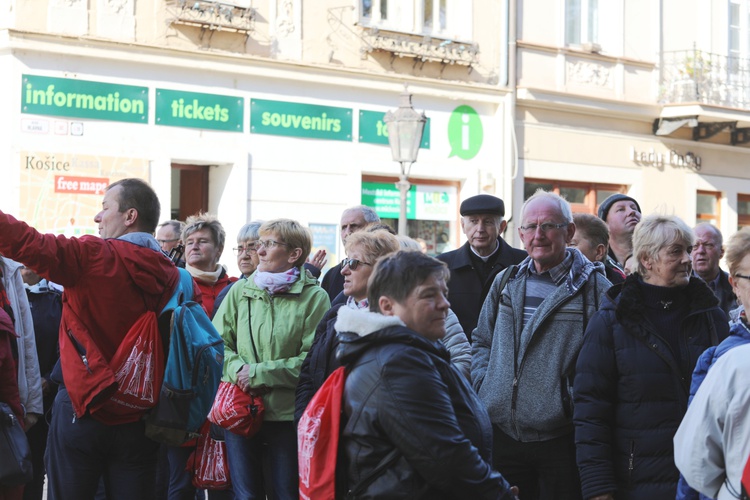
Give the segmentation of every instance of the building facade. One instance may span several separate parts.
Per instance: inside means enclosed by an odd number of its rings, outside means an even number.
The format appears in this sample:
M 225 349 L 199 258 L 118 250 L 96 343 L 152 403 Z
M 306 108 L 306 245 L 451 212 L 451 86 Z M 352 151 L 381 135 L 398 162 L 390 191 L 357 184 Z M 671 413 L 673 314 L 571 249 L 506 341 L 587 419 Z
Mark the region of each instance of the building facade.
M 498 31 L 498 21 L 508 14 L 500 2 L 485 2 L 483 10 L 454 0 L 421 1 L 243 0 L 207 1 L 199 0 L 16 0 L 0 18 L 2 34 L 3 109 L 7 110 L 0 147 L 5 182 L 0 186 L 3 208 L 43 230 L 76 235 L 96 232 L 95 216 L 104 186 L 128 175 L 151 181 L 162 202 L 162 219 L 183 218 L 202 209 L 216 214 L 227 230 L 229 247 L 240 227 L 249 220 L 291 216 L 312 229 L 316 247 L 329 250 L 331 264 L 342 258 L 337 226 L 343 208 L 363 202 L 374 206 L 385 219 L 398 219 L 398 164 L 392 161 L 382 114 L 397 107 L 405 82 L 417 110 L 426 112 L 428 122 L 417 162 L 411 167 L 409 202 L 409 234 L 425 238 L 432 253 L 460 245 L 458 206 L 462 198 L 483 192 L 511 192 L 504 166 L 510 162 L 509 88 L 507 84 L 507 37 Z M 233 255 L 226 248 L 221 262 L 234 269 Z

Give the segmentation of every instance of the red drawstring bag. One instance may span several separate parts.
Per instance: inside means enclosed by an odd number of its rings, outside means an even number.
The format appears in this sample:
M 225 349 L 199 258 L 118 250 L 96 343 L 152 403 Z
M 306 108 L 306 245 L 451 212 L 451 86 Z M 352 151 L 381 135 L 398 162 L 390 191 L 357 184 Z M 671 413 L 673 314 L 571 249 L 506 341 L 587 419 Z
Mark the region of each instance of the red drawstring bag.
M 740 500 L 746 500 L 750 499 L 750 458 L 748 458 L 741 479 L 741 493 Z
M 247 438 L 252 436 L 258 432 L 261 426 L 265 409 L 262 397 L 258 395 L 245 393 L 235 384 L 222 381 L 219 385 L 213 404 L 208 416 L 208 420 L 233 433 Z
M 155 406 L 158 401 L 164 375 L 165 361 L 156 313 L 149 311 L 139 317 L 126 334 L 109 364 L 117 383 L 116 391 L 99 405 L 92 405 L 91 412 L 100 416 L 108 414 L 124 415 L 141 413 Z
M 297 431 L 298 437 L 299 490 L 301 500 L 334 500 L 336 491 L 336 470 L 341 416 L 342 400 L 346 376 L 344 367 L 338 367 L 326 380 L 309 403 L 299 422 Z
M 231 488 L 231 482 L 225 442 L 213 438 L 210 431 L 211 423 L 206 421 L 200 429 L 195 450 L 191 453 L 187 462 L 186 471 L 191 474 L 193 486 L 198 489 L 225 490 Z

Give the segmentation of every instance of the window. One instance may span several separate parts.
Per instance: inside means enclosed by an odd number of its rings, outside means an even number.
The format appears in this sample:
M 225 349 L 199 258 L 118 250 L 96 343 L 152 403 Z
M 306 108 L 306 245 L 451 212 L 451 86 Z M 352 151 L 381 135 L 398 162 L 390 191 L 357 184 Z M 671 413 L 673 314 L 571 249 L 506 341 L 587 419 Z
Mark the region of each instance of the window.
M 717 192 L 703 191 L 698 191 L 696 197 L 696 224 L 703 222 L 708 222 L 716 227 L 720 227 L 720 200 L 721 194 Z
M 738 197 L 737 211 L 738 213 L 738 230 L 744 227 L 750 226 L 750 195 L 744 195 L 740 194 Z
M 471 27 L 472 7 L 471 0 L 359 0 L 360 18 L 361 25 L 380 28 L 387 30 L 419 35 L 426 35 L 459 41 L 472 41 L 472 35 Z
M 532 195 L 539 189 L 553 192 L 562 196 L 569 202 L 574 213 L 585 213 L 596 214 L 599 206 L 606 198 L 615 193 L 627 193 L 627 187 L 622 185 L 618 185 L 591 183 L 583 183 L 565 182 L 549 180 L 526 179 L 524 186 L 524 201 Z
M 581 45 L 585 43 L 600 44 L 599 33 L 599 9 L 598 0 L 565 0 L 565 41 L 567 45 Z

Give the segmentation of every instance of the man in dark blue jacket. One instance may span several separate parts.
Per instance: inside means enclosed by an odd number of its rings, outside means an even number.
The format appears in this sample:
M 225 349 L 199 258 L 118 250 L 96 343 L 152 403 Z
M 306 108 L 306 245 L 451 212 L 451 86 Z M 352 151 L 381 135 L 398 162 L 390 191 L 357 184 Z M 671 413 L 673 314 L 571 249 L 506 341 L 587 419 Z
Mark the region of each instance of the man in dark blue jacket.
M 470 342 L 481 308 L 490 286 L 498 273 L 509 266 L 522 262 L 527 255 L 525 251 L 513 248 L 499 236 L 506 230 L 507 223 L 503 218 L 505 213 L 503 200 L 491 195 L 483 194 L 465 199 L 460 206 L 461 226 L 468 241 L 459 249 L 441 254 L 437 258 L 447 264 L 451 275 L 449 286 L 449 302 Z

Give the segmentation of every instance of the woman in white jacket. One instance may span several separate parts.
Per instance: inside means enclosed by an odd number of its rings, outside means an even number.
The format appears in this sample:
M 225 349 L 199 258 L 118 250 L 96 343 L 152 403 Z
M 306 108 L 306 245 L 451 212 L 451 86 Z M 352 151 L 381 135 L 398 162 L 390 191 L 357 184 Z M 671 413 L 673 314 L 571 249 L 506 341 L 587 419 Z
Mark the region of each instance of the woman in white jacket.
M 693 400 L 674 438 L 676 465 L 691 487 L 710 498 L 720 500 L 740 498 L 741 476 L 750 455 L 750 383 L 750 345 L 744 345 L 730 350 L 713 365 Z

